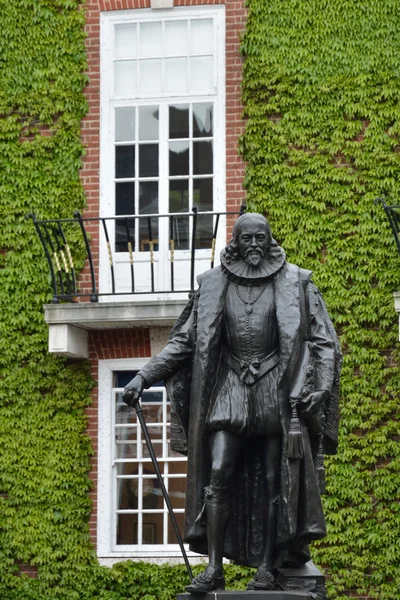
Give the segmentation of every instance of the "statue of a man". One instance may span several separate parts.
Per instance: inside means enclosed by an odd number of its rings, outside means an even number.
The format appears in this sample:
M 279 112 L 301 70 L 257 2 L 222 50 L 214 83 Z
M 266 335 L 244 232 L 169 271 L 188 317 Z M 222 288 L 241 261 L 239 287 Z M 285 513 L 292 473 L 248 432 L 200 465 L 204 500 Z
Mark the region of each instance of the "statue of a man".
M 268 221 L 261 214 L 244 214 L 235 221 L 232 240 L 221 254 L 221 265 L 199 277 L 199 286 L 172 330 L 166 347 L 146 365 L 124 390 L 124 401 L 134 406 L 144 389 L 163 379 L 171 402 L 171 436 L 175 449 L 188 455 L 188 469 L 184 537 L 193 551 L 209 555 L 209 565 L 186 589 L 191 592 L 205 592 L 224 587 L 223 556 L 258 569 L 248 589 L 275 590 L 274 569 L 278 566 L 300 566 L 310 559 L 308 543 L 325 536 L 326 531 L 320 495 L 322 485 L 323 453 L 335 453 L 337 444 L 339 347 L 333 327 L 320 294 L 310 279 L 312 273 L 286 262 L 284 252 L 273 239 Z

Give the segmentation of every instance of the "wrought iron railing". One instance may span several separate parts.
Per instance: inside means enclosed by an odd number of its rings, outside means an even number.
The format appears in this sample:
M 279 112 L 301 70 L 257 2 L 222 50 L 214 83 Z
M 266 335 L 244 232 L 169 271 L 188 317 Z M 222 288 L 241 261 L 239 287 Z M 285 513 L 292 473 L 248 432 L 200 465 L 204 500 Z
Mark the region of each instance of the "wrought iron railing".
M 53 294 L 52 303 L 56 304 L 62 301 L 73 302 L 78 298 L 88 298 L 92 302 L 98 302 L 100 296 L 110 296 L 143 294 L 190 293 L 194 290 L 195 278 L 196 244 L 198 248 L 199 219 L 206 217 L 212 218 L 212 228 L 205 240 L 210 242 L 207 248 L 210 253 L 210 268 L 214 268 L 216 243 L 221 216 L 240 215 L 246 210 L 243 204 L 239 211 L 217 212 L 198 212 L 196 206 L 191 213 L 181 213 L 138 215 L 124 215 L 112 217 L 86 218 L 76 211 L 73 218 L 55 219 L 38 219 L 33 213 L 26 216 L 32 220 L 41 243 L 48 263 Z M 184 219 L 187 219 L 188 226 L 187 231 L 191 232 L 187 239 L 187 249 L 190 253 L 189 279 L 187 287 L 176 289 L 175 282 L 175 255 L 177 248 L 177 238 Z M 100 292 L 98 283 L 99 273 L 95 263 L 90 238 L 97 231 L 103 238 L 107 251 L 111 287 L 110 291 Z M 146 231 L 146 243 L 140 250 L 141 264 L 143 264 L 143 257 L 147 257 L 148 269 L 149 289 L 138 289 L 135 276 L 138 241 L 136 222 Z M 116 243 L 120 253 L 122 244 L 128 256 L 130 285 L 129 290 L 117 291 L 115 277 L 115 265 Z M 169 253 L 170 284 L 168 289 L 156 289 L 154 265 L 156 251 Z M 159 240 L 154 238 L 154 223 L 158 224 L 160 219 L 168 219 L 168 247 L 163 248 L 158 246 Z M 74 247 L 79 247 L 78 258 L 80 268 L 84 258 L 88 268 L 90 282 L 85 284 L 79 282 L 74 251 Z M 119 226 L 119 242 L 115 241 L 117 236 L 109 234 Z M 204 250 L 204 237 L 201 246 Z M 113 223 L 113 230 L 108 226 Z
M 389 221 L 392 231 L 394 237 L 396 242 L 398 250 L 400 254 L 400 205 L 395 205 L 391 206 L 387 205 L 384 198 L 377 198 L 375 201 L 376 204 L 381 203 L 384 210 Z

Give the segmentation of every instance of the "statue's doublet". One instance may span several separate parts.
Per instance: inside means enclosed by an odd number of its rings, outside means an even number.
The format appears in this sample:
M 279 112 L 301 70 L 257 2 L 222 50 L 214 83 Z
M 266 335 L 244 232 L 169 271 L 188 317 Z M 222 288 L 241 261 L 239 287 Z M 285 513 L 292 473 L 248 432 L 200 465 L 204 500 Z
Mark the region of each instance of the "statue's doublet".
M 281 430 L 279 417 L 277 397 L 278 334 L 274 293 L 272 281 L 267 281 L 263 286 L 254 286 L 230 282 L 226 295 L 223 322 L 223 346 L 222 359 L 207 418 L 207 428 L 212 431 L 227 430 L 242 436 L 261 435 L 265 436 L 279 434 Z

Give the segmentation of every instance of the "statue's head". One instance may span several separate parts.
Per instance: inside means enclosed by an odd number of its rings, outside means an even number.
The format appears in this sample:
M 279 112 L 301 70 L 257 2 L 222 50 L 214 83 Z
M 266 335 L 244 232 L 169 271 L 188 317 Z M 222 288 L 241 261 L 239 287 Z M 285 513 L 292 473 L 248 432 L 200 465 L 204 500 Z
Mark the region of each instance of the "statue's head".
M 268 253 L 272 240 L 272 235 L 269 223 L 263 215 L 256 213 L 246 213 L 238 218 L 234 223 L 232 239 L 226 248 L 226 254 L 229 261 L 233 261 L 243 259 L 251 266 L 255 267 L 259 266 Z

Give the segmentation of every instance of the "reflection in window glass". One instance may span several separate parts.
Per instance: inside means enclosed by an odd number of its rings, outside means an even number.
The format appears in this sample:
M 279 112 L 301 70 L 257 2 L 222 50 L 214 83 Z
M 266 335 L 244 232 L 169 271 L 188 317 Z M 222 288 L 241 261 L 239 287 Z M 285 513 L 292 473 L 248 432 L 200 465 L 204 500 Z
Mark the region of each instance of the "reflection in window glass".
M 195 249 L 206 249 L 211 247 L 213 234 L 213 215 L 201 215 L 199 214 L 197 218 L 197 223 L 195 240 Z
M 158 149 L 158 144 L 140 144 L 139 147 L 139 177 L 158 177 L 159 172 Z
M 116 215 L 129 215 L 134 214 L 134 182 L 116 182 L 116 206 L 115 211 Z
M 199 211 L 213 211 L 213 179 L 209 178 L 195 178 L 193 181 L 193 203 L 197 206 Z
M 170 142 L 169 147 L 169 176 L 189 175 L 189 142 L 183 141 L 177 142 Z
M 193 137 L 211 137 L 213 134 L 213 111 L 212 113 L 213 105 L 210 103 L 201 103 L 193 105 Z
M 133 178 L 135 175 L 135 147 L 130 145 L 124 146 L 116 146 L 115 151 L 116 151 L 115 166 L 115 178 Z
M 139 187 L 139 214 L 147 214 L 158 213 L 158 182 L 151 181 L 149 182 L 140 182 Z M 139 251 L 149 252 L 150 248 L 150 242 L 152 239 L 154 246 L 154 250 L 158 250 L 158 218 L 156 217 L 146 219 L 140 219 L 139 224 Z
M 195 141 L 197 142 L 193 142 L 193 173 L 198 175 L 203 174 L 213 174 L 213 145 L 212 141 L 205 141 L 199 142 Z
M 134 223 L 132 219 L 117 219 L 115 223 L 115 248 L 116 252 L 128 252 L 128 241 L 130 241 L 133 249 L 135 236 L 134 229 Z
M 182 212 L 188 212 L 189 208 L 189 179 L 184 179 L 182 180 L 170 180 L 169 185 L 169 212 L 173 213 Z M 174 246 L 176 250 L 185 250 L 189 248 L 189 217 L 173 217 L 170 221 L 170 237 L 174 242 Z
M 159 111 L 158 106 L 144 106 L 139 108 L 139 140 L 143 141 L 158 140 L 159 138 Z
M 115 108 L 115 139 L 117 142 L 122 141 L 131 141 L 135 140 L 135 108 L 131 107 L 125 108 Z
M 189 138 L 189 105 L 170 105 L 169 108 L 169 138 L 173 139 L 182 138 Z

